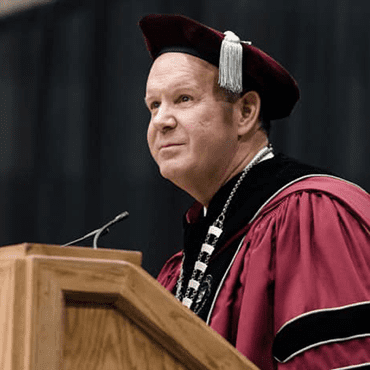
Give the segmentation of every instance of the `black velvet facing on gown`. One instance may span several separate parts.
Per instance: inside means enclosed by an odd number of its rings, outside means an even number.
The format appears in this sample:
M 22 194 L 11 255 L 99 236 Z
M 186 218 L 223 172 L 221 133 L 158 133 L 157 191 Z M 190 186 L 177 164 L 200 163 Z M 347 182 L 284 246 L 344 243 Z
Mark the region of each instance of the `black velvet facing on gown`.
M 270 197 L 287 184 L 296 179 L 306 175 L 319 174 L 332 174 L 327 171 L 297 162 L 281 154 L 276 154 L 274 158 L 263 161 L 252 168 L 239 187 L 229 207 L 224 224 L 224 230 L 217 244 L 205 274 L 205 278 L 198 291 L 198 295 L 191 308 L 199 317 L 206 321 L 217 288 L 234 255 L 243 235 L 237 235 L 240 230 L 246 226 L 258 210 Z M 202 244 L 204 241 L 209 227 L 219 215 L 229 195 L 240 175 L 238 174 L 220 189 L 213 198 L 208 208 L 206 217 L 201 214 L 196 223 L 188 224 L 184 216 L 184 250 L 185 254 L 184 269 L 183 292 L 185 291 Z

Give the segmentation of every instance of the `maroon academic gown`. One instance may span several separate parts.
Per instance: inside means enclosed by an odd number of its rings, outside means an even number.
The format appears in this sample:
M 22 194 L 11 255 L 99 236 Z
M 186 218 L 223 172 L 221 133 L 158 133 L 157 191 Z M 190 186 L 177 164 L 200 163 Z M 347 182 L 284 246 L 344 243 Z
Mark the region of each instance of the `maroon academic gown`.
M 308 176 L 281 190 L 269 200 L 242 231 L 245 235 L 231 265 L 220 286 L 207 322 L 216 331 L 230 342 L 244 355 L 262 370 L 279 369 L 283 370 L 300 369 L 365 369 L 354 365 L 365 364 L 370 367 L 370 196 L 358 187 L 343 180 L 325 176 Z M 168 290 L 173 291 L 180 273 L 182 255 L 181 251 L 167 262 L 158 276 L 158 281 Z

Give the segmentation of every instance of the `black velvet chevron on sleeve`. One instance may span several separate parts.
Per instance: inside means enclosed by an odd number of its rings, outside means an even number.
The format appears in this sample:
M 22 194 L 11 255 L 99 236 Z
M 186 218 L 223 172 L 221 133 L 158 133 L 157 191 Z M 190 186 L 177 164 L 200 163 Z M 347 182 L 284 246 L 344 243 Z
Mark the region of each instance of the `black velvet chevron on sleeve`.
M 275 338 L 273 346 L 273 354 L 276 360 L 282 363 L 287 362 L 295 356 L 311 348 L 325 344 L 338 342 L 365 337 L 370 337 L 370 302 L 363 302 L 342 307 L 318 310 L 306 313 L 286 323 L 278 332 Z M 364 364 L 360 369 L 370 369 L 370 364 Z

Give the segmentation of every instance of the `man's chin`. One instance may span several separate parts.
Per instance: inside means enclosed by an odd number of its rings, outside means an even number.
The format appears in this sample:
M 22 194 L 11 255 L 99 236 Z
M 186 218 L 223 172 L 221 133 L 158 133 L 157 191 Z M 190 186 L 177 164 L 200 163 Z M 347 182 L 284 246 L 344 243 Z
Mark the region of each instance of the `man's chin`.
M 189 169 L 182 166 L 181 167 L 179 163 L 167 163 L 159 166 L 159 168 L 161 176 L 165 178 L 173 183 L 181 188 L 181 184 L 187 182 L 186 180 L 188 176 Z
M 175 182 L 178 177 L 181 177 L 181 172 L 179 168 L 172 166 L 165 164 L 167 165 L 163 165 L 159 166 L 159 168 L 161 176 L 172 182 Z

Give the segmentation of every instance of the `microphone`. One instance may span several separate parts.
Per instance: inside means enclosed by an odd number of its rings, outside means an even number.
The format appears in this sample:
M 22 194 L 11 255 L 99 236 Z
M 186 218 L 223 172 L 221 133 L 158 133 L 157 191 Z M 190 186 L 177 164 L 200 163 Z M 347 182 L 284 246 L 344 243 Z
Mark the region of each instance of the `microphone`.
M 97 243 L 99 237 L 104 235 L 108 233 L 109 231 L 109 227 L 123 220 L 129 216 L 129 213 L 126 211 L 118 215 L 112 220 L 107 223 L 100 228 L 93 231 L 87 234 L 82 237 L 67 243 L 61 246 L 62 247 L 66 247 L 80 242 L 84 240 L 94 236 L 93 243 L 93 248 L 96 249 L 98 248 Z

